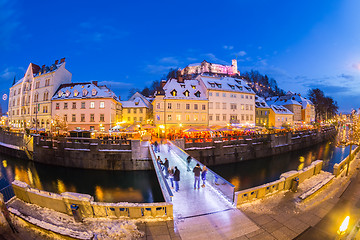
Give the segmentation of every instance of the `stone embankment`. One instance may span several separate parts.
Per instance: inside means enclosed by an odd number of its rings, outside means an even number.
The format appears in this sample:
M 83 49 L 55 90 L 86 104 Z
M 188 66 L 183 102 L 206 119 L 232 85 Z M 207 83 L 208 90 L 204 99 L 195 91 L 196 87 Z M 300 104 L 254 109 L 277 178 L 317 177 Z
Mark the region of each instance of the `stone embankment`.
M 272 134 L 247 136 L 229 136 L 206 139 L 202 138 L 196 138 L 179 139 L 174 141 L 175 144 L 186 151 L 190 155 L 200 161 L 200 162 L 209 166 L 231 163 L 259 158 L 267 157 L 313 146 L 317 144 L 328 140 L 336 136 L 337 130 L 333 127 L 324 127 L 320 129 Z

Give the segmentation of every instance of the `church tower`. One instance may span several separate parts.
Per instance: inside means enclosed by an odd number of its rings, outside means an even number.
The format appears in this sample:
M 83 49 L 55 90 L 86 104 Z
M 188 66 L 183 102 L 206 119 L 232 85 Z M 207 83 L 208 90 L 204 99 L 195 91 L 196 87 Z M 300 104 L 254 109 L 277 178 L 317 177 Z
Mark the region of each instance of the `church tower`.
M 237 74 L 238 70 L 237 69 L 237 60 L 236 59 L 232 59 L 232 66 L 233 74 Z

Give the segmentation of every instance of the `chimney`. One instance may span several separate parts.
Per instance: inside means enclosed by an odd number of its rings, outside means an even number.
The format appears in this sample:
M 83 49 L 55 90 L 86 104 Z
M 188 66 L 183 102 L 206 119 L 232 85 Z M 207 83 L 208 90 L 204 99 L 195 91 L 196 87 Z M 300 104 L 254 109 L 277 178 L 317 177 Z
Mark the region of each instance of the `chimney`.
M 162 80 L 161 83 L 161 88 L 165 88 L 164 87 L 166 83 L 166 80 Z
M 184 80 L 182 75 L 181 74 L 181 70 L 178 70 L 177 73 L 177 79 L 179 83 L 184 83 Z
M 60 61 L 60 63 L 64 63 L 65 62 L 65 58 L 61 58 Z
M 60 60 L 55 60 L 55 65 L 57 65 L 59 61 Z
M 98 81 L 92 81 L 92 83 L 96 86 L 98 86 Z

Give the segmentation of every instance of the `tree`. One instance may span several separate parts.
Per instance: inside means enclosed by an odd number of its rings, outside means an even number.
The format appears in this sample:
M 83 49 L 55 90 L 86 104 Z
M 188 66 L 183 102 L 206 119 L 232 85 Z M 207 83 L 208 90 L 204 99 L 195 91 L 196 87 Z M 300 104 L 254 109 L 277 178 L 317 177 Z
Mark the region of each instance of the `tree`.
M 311 100 L 315 107 L 315 114 L 316 120 L 326 120 L 335 116 L 338 110 L 338 106 L 336 101 L 335 101 L 330 97 L 325 96 L 324 92 L 318 88 L 314 88 L 316 89 L 310 89 L 308 93 L 309 99 Z
M 141 92 L 142 95 L 147 97 L 151 95 L 150 93 L 150 89 L 147 87 L 145 87 Z
M 57 116 L 56 114 L 52 120 L 52 123 L 55 131 L 59 132 L 58 133 L 58 135 L 60 130 L 64 131 L 67 131 L 67 126 L 68 128 L 67 122 L 61 117 L 57 114 Z
M 137 92 L 139 92 L 141 91 L 137 88 L 132 88 L 129 90 L 128 99 L 132 96 Z

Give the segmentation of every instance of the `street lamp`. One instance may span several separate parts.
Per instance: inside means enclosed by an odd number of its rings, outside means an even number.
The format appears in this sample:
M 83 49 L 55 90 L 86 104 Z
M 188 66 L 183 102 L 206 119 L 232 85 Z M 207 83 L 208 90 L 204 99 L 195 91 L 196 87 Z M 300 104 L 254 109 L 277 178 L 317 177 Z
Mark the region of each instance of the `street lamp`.
M 344 235 L 348 227 L 349 223 L 350 216 L 349 218 L 349 216 L 345 216 L 347 217 L 345 218 L 337 232 L 338 236 L 341 238 L 342 235 Z

